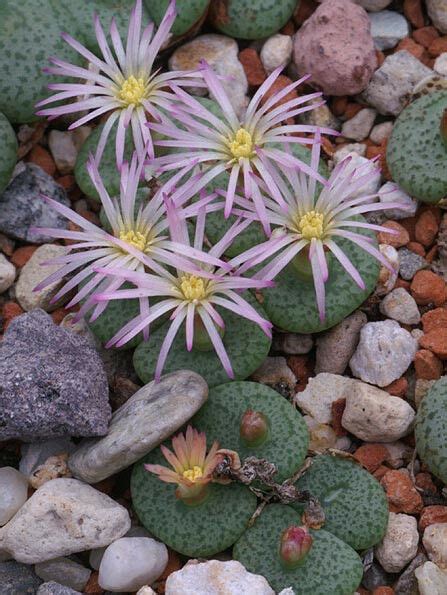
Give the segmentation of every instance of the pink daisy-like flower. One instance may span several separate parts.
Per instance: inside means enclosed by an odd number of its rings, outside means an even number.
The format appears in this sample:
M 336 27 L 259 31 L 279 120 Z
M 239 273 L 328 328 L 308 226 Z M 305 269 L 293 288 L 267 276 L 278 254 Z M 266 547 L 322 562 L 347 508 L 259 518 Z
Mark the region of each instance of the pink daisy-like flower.
M 357 220 L 356 216 L 371 212 L 394 208 L 405 209 L 405 205 L 398 203 L 371 203 L 378 193 L 348 198 L 367 184 L 377 173 L 371 170 L 368 163 L 368 173 L 362 172 L 362 167 L 353 170 L 350 166 L 349 156 L 335 167 L 326 185 L 318 192 L 315 176 L 309 176 L 294 169 L 284 170 L 282 177 L 278 172 L 273 174 L 287 208 L 283 208 L 269 196 L 269 187 L 259 179 L 269 223 L 275 227 L 272 237 L 266 242 L 251 249 L 232 260 L 234 265 L 240 265 L 239 273 L 268 259 L 269 261 L 254 277 L 271 281 L 298 255 L 304 255 L 303 264 L 309 263 L 314 284 L 318 309 L 321 321 L 325 319 L 325 284 L 329 275 L 326 253 L 330 251 L 360 288 L 365 290 L 365 285 L 358 271 L 334 239 L 341 238 L 349 240 L 381 262 L 388 269 L 393 270 L 389 262 L 374 245 L 374 240 L 355 231 L 356 228 L 393 233 L 389 228 Z M 259 220 L 259 216 L 251 202 L 240 196 L 236 196 L 235 201 L 240 208 L 233 209 L 235 214 L 244 216 L 250 220 Z M 318 132 L 312 149 L 311 166 L 317 172 L 320 158 L 321 138 Z
M 137 316 L 127 324 L 110 340 L 106 346 L 122 346 L 157 319 L 171 311 L 171 323 L 161 346 L 155 372 L 155 380 L 159 380 L 171 346 L 181 326 L 185 322 L 186 332 L 186 347 L 189 352 L 197 340 L 203 341 L 208 338 L 216 352 L 228 376 L 234 378 L 233 369 L 220 334 L 225 328 L 224 321 L 215 306 L 226 309 L 259 325 L 267 336 L 271 336 L 271 323 L 260 316 L 258 312 L 241 296 L 240 292 L 249 289 L 264 288 L 272 285 L 270 281 L 253 279 L 231 274 L 232 262 L 219 261 L 216 265 L 210 265 L 211 260 L 219 259 L 234 239 L 251 222 L 247 221 L 236 221 L 218 243 L 210 249 L 208 253 L 201 251 L 203 246 L 206 209 L 205 205 L 197 207 L 196 227 L 193 247 L 196 253 L 190 258 L 190 243 L 185 217 L 172 201 L 165 196 L 171 239 L 181 248 L 177 251 L 190 259 L 190 266 L 185 270 L 180 258 L 175 265 L 176 271 L 160 270 L 155 274 L 115 269 L 111 270 L 99 269 L 98 273 L 110 275 L 133 283 L 137 288 L 106 292 L 95 297 L 97 301 L 107 301 L 112 299 L 152 297 L 162 298 L 156 304 L 151 306 L 148 314 Z M 190 273 L 192 266 L 199 266 L 200 270 Z
M 43 197 L 54 209 L 79 227 L 79 231 L 44 228 L 39 230 L 50 237 L 75 241 L 67 249 L 67 254 L 51 259 L 46 265 L 61 265 L 59 269 L 40 283 L 34 290 L 39 291 L 51 284 L 71 275 L 70 280 L 63 285 L 51 300 L 55 302 L 84 282 L 66 307 L 72 306 L 87 298 L 77 314 L 78 319 L 94 308 L 91 320 L 96 319 L 104 310 L 107 305 L 94 303 L 94 297 L 98 292 L 117 290 L 125 281 L 120 277 L 115 278 L 95 273 L 95 267 L 102 267 L 105 272 L 118 268 L 143 272 L 146 268 L 155 272 L 163 272 L 163 265 L 174 266 L 180 262 L 191 273 L 198 269 L 185 257 L 193 257 L 198 252 L 187 246 L 180 246 L 169 239 L 167 232 L 168 225 L 162 191 L 158 191 L 149 201 L 135 212 L 136 196 L 143 166 L 134 153 L 130 166 L 125 162 L 121 171 L 121 183 L 119 200 L 110 197 L 102 182 L 95 160 L 91 156 L 87 166 L 88 172 L 100 197 L 106 215 L 112 229 L 109 233 L 62 204 L 47 197 Z M 174 186 L 187 172 L 183 169 L 170 179 L 164 187 L 163 192 L 172 191 L 172 200 L 180 204 L 186 201 L 196 192 L 197 176 L 193 177 L 180 190 L 174 190 Z M 139 299 L 141 314 L 148 313 L 149 303 L 147 297 Z M 193 216 L 201 201 L 183 210 L 185 217 Z M 220 261 L 208 259 L 212 264 Z M 212 199 L 212 194 L 205 202 Z
M 201 73 L 210 91 L 222 110 L 222 119 L 216 116 L 176 85 L 171 86 L 181 102 L 171 106 L 171 111 L 182 124 L 182 130 L 169 121 L 148 123 L 148 127 L 169 137 L 165 140 L 156 141 L 155 145 L 185 149 L 177 153 L 159 157 L 150 162 L 161 171 L 185 166 L 195 161 L 205 165 L 207 179 L 211 180 L 226 170 L 229 174 L 224 214 L 227 218 L 231 212 L 237 185 L 242 179 L 245 197 L 253 200 L 261 222 L 268 236 L 270 231 L 264 203 L 257 181 L 250 173 L 256 172 L 268 187 L 272 197 L 280 206 L 286 207 L 275 177 L 277 167 L 297 167 L 309 175 L 323 181 L 318 172 L 276 145 L 295 143 L 310 144 L 312 139 L 303 137 L 304 133 L 316 132 L 315 126 L 285 123 L 288 119 L 313 109 L 325 102 L 308 104 L 314 99 L 320 97 L 322 93 L 314 93 L 295 98 L 281 103 L 288 94 L 310 77 L 306 76 L 290 84 L 261 103 L 281 73 L 282 67 L 276 69 L 259 88 L 248 105 L 245 115 L 241 119 L 237 116 L 219 79 L 206 62 L 202 61 Z M 321 129 L 325 133 L 338 134 L 330 129 Z
M 142 0 L 137 0 L 130 17 L 126 47 L 124 47 L 114 19 L 111 23 L 110 34 L 113 51 L 109 45 L 98 16 L 94 16 L 95 33 L 103 59 L 99 58 L 68 34 L 63 33 L 62 38 L 91 64 L 91 69 L 77 66 L 53 57 L 49 59 L 53 66 L 45 69 L 46 73 L 64 77 L 72 77 L 86 81 L 74 83 L 51 83 L 48 87 L 57 93 L 39 102 L 36 107 L 41 108 L 49 104 L 75 98 L 73 103 L 38 110 L 37 115 L 53 119 L 61 115 L 88 111 L 87 115 L 81 117 L 68 128 L 74 129 L 106 113 L 111 112 L 104 126 L 97 147 L 95 159 L 99 163 L 112 128 L 117 122 L 116 143 L 117 167 L 121 167 L 123 161 L 126 127 L 131 126 L 134 144 L 140 160 L 147 155 L 154 157 L 154 149 L 150 132 L 146 125 L 148 117 L 159 121 L 161 117 L 160 108 L 168 109 L 176 96 L 168 90 L 174 83 L 178 86 L 200 85 L 199 75 L 187 72 L 160 73 L 153 70 L 154 62 L 160 49 L 167 39 L 172 25 L 176 17 L 175 0 L 170 0 L 169 7 L 154 36 L 154 23 L 149 24 L 141 34 L 142 14 Z

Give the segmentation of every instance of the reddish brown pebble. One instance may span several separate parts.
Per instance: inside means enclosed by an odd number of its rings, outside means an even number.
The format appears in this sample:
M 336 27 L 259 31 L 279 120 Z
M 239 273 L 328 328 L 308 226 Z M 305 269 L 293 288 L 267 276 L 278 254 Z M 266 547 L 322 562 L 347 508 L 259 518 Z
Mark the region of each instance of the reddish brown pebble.
M 415 235 L 417 242 L 420 242 L 423 246 L 427 247 L 432 245 L 436 237 L 439 228 L 437 220 L 433 212 L 429 210 L 425 210 L 427 211 L 422 212 L 418 219 L 416 223 L 415 230 Z
M 427 52 L 423 46 L 415 42 L 413 38 L 406 37 L 400 41 L 395 51 L 400 51 L 404 50 L 407 51 L 420 61 L 423 58 L 428 56 Z
M 287 363 L 289 367 L 295 375 L 297 379 L 297 383 L 295 386 L 296 392 L 301 392 L 306 388 L 309 378 L 314 375 L 314 366 L 307 355 L 295 355 L 287 357 Z
M 395 396 L 402 398 L 404 397 L 408 388 L 408 382 L 406 378 L 402 377 L 392 382 L 392 383 L 386 386 L 382 389 L 389 393 L 390 395 Z
M 340 96 L 338 97 L 334 97 L 331 104 L 331 110 L 334 115 L 338 117 L 339 117 L 345 113 L 346 108 L 348 104 L 348 97 L 346 96 Z
M 427 49 L 433 41 L 435 39 L 439 37 L 439 34 L 435 27 L 431 26 L 426 26 L 428 27 L 423 27 L 414 31 L 413 33 L 413 37 L 417 43 L 421 45 Z
M 385 460 L 388 456 L 388 451 L 383 444 L 375 443 L 368 443 L 361 446 L 356 450 L 353 456 L 360 463 L 371 473 L 375 472 Z
M 409 281 L 404 280 L 400 278 L 398 278 L 393 289 L 399 288 L 403 288 L 407 290 L 408 292 L 410 289 L 410 285 L 411 285 Z
M 433 352 L 426 349 L 421 349 L 415 354 L 414 363 L 416 375 L 416 379 L 435 380 L 439 379 L 442 374 L 443 369 L 443 365 L 441 361 Z
M 424 17 L 422 9 L 422 4 L 421 0 L 404 0 L 403 10 L 406 17 L 415 28 L 420 28 L 424 26 Z
M 99 585 L 98 580 L 99 574 L 97 571 L 93 571 L 90 576 L 88 581 L 83 591 L 84 594 L 95 595 L 102 595 L 105 591 Z
M 380 587 L 375 588 L 371 595 L 392 595 L 395 593 L 394 589 L 388 586 L 380 586 Z
M 390 229 L 398 233 L 379 232 L 378 237 L 379 243 L 386 244 L 390 245 L 397 248 L 404 246 L 410 241 L 409 235 L 406 229 L 398 223 L 394 221 L 386 221 L 383 225 L 383 227 Z
M 39 145 L 35 145 L 31 150 L 27 156 L 27 160 L 37 165 L 43 169 L 49 176 L 54 176 L 56 170 L 56 166 L 54 160 L 49 152 Z
M 436 486 L 433 482 L 431 475 L 427 472 L 421 472 L 415 475 L 415 485 L 422 490 L 427 493 L 436 494 L 437 490 Z
M 65 175 L 57 178 L 56 181 L 59 185 L 63 187 L 67 192 L 73 190 L 76 185 L 76 181 L 74 176 L 72 175 Z
M 377 66 L 378 68 L 382 65 L 385 60 L 385 56 L 383 52 L 377 49 L 376 50 L 376 56 L 378 65 Z
M 447 360 L 447 329 L 441 328 L 428 332 L 430 333 L 425 334 L 419 339 L 419 343 L 422 348 L 432 351 L 436 355 L 442 360 Z
M 31 257 L 34 252 L 36 251 L 38 246 L 30 245 L 28 246 L 23 246 L 15 250 L 11 257 L 11 261 L 15 266 L 20 268 L 24 266 L 28 261 Z
M 356 593 L 358 593 L 358 595 L 371 595 L 371 592 L 363 587 L 359 587 L 356 589 Z
M 425 259 L 426 257 L 427 262 L 431 264 L 437 255 L 438 248 L 437 245 L 434 245 L 427 253 Z
M 447 36 L 443 36 L 433 40 L 428 49 L 429 55 L 435 58 L 443 53 L 447 52 Z
M 447 506 L 437 505 L 433 505 L 431 506 L 427 506 L 422 512 L 419 521 L 419 529 L 422 533 L 427 526 L 437 523 L 447 523 Z
M 410 241 L 415 241 L 415 228 L 417 219 L 414 215 L 413 217 L 410 217 L 400 220 L 400 224 L 406 229 L 409 234 L 410 238 Z
M 433 330 L 441 328 L 447 329 L 447 308 L 437 308 L 424 313 L 421 318 L 424 333 L 428 333 Z
M 294 22 L 290 20 L 280 29 L 280 33 L 284 35 L 286 35 L 293 36 L 295 32 L 295 28 L 293 23 Z
M 384 465 L 380 465 L 378 469 L 373 473 L 374 477 L 380 482 L 383 477 L 390 471 L 390 468 Z
M 242 63 L 249 85 L 256 87 L 261 85 L 267 77 L 266 73 L 259 56 L 255 49 L 251 48 L 246 48 L 239 53 L 239 61 Z
M 418 242 L 414 241 L 410 241 L 407 245 L 406 247 L 413 252 L 423 257 L 425 257 L 425 250 L 423 246 Z
M 416 273 L 411 283 L 411 293 L 413 297 L 418 305 L 426 305 L 433 303 L 437 306 L 441 305 L 446 301 L 445 292 L 445 282 L 441 277 L 430 271 L 422 270 Z
M 276 94 L 292 83 L 292 80 L 284 75 L 280 75 L 269 89 L 263 96 L 261 101 L 261 105 L 265 104 L 265 103 L 271 96 Z M 298 94 L 296 90 L 292 90 L 283 97 L 279 102 L 275 103 L 274 108 L 276 108 L 281 105 L 285 103 L 298 97 Z
M 24 313 L 23 309 L 15 302 L 10 301 L 5 303 L 2 308 L 3 326 L 3 331 L 7 331 L 6 330 L 12 320 L 16 317 Z
M 385 490 L 388 500 L 390 512 L 413 514 L 420 512 L 423 508 L 423 504 L 421 496 L 414 486 L 409 475 L 405 471 L 397 470 L 390 470 L 382 478 L 381 483 Z
M 302 25 L 313 13 L 317 9 L 319 5 L 316 0 L 301 0 L 298 4 L 293 16 L 294 22 L 298 25 Z
M 345 110 L 344 115 L 347 120 L 349 120 L 352 118 L 361 111 L 365 107 L 357 103 L 352 102 L 348 103 Z
M 346 399 L 342 398 L 333 402 L 331 406 L 332 420 L 332 427 L 337 437 L 339 437 L 347 435 L 347 431 L 343 427 L 341 421 L 344 411 L 346 403 Z

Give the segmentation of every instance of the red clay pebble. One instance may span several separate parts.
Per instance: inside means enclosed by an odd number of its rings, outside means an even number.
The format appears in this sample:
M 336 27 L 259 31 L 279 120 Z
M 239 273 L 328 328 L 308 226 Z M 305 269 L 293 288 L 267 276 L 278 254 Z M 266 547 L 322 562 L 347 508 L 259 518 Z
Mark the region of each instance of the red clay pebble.
M 383 444 L 375 443 L 367 443 L 359 447 L 352 456 L 371 473 L 375 472 L 385 460 L 388 456 L 388 451 Z
M 447 308 L 436 308 L 423 314 L 421 318 L 424 333 L 428 333 L 433 330 L 441 328 L 447 328 Z
M 431 477 L 430 473 L 425 472 L 421 472 L 415 475 L 415 485 L 419 488 L 428 493 L 435 494 L 437 493 L 437 489 Z
M 417 59 L 422 61 L 423 57 L 428 57 L 428 53 L 423 46 L 415 42 L 413 38 L 406 37 L 400 41 L 395 51 L 400 51 L 404 50 L 409 52 L 411 54 Z
M 424 15 L 422 9 L 422 4 L 421 0 L 404 0 L 403 9 L 406 17 L 414 27 L 418 29 L 424 26 Z
M 293 16 L 294 22 L 298 25 L 302 25 L 313 13 L 317 9 L 319 5 L 316 0 L 301 0 L 298 4 Z
M 431 264 L 436 256 L 437 256 L 438 249 L 437 245 L 434 245 L 427 253 L 425 258 L 429 264 Z
M 37 165 L 43 169 L 49 176 L 54 176 L 56 170 L 56 166 L 54 161 L 50 153 L 45 149 L 39 145 L 35 145 L 31 150 L 28 155 L 27 160 Z
M 428 247 L 432 245 L 435 239 L 438 232 L 439 227 L 438 222 L 433 211 L 427 210 L 422 212 L 418 219 L 416 223 L 415 229 L 415 233 L 416 241 L 423 245 L 423 246 Z
M 435 39 L 439 37 L 439 34 L 435 27 L 431 26 L 427 26 L 416 30 L 413 33 L 413 37 L 417 43 L 421 45 L 427 49 Z
M 373 473 L 374 477 L 380 482 L 383 477 L 390 471 L 390 468 L 384 465 L 380 465 L 378 469 Z
M 447 360 L 447 329 L 443 328 L 431 331 L 420 338 L 419 343 L 422 348 L 428 350 L 432 352 L 436 355 L 442 360 Z
M 428 53 L 435 58 L 443 53 L 447 52 L 447 36 L 443 36 L 433 40 L 428 49 Z
M 346 108 L 348 104 L 348 97 L 346 96 L 341 96 L 337 97 L 334 97 L 331 104 L 331 110 L 334 115 L 338 117 L 342 116 L 345 112 Z
M 410 241 L 409 235 L 406 229 L 398 223 L 394 221 L 386 221 L 382 226 L 397 232 L 397 233 L 378 232 L 378 239 L 379 243 L 386 244 L 390 245 L 396 248 L 404 246 Z
M 24 313 L 24 310 L 20 306 L 20 305 L 15 302 L 10 301 L 5 303 L 2 308 L 3 326 L 3 331 L 7 331 L 6 330 L 12 320 L 16 317 Z
M 419 523 L 419 529 L 422 533 L 428 525 L 436 523 L 447 523 L 447 506 L 437 505 L 433 505 L 431 506 L 427 506 L 422 512 L 420 516 Z
M 436 380 L 441 377 L 443 370 L 443 365 L 440 359 L 431 351 L 424 349 L 422 349 L 415 353 L 414 364 L 417 379 Z
M 390 470 L 382 478 L 381 483 L 385 490 L 388 500 L 390 512 L 413 514 L 419 513 L 423 507 L 423 502 L 421 496 L 414 486 L 409 476 L 405 471 L 397 470 Z
M 431 271 L 421 270 L 416 273 L 411 283 L 410 289 L 413 297 L 418 305 L 427 305 L 433 302 L 437 307 L 446 302 L 445 289 L 445 282 L 441 277 Z
M 97 571 L 93 571 L 90 576 L 88 581 L 84 588 L 83 593 L 90 595 L 102 595 L 106 591 L 101 588 L 98 582 L 99 573 Z
M 395 593 L 394 589 L 388 586 L 380 586 L 380 587 L 375 588 L 371 595 L 392 595 Z
M 294 374 L 297 379 L 297 383 L 295 387 L 296 392 L 301 392 L 306 388 L 309 378 L 314 375 L 314 367 L 312 363 L 307 355 L 295 355 L 287 357 L 287 364 Z
M 411 285 L 409 281 L 404 280 L 400 278 L 398 278 L 393 289 L 399 288 L 403 288 L 407 290 L 409 293 L 410 289 L 410 285 Z
M 239 61 L 242 63 L 249 85 L 256 87 L 261 85 L 267 77 L 266 73 L 259 56 L 255 49 L 251 48 L 246 48 L 239 53 Z
M 408 388 L 408 382 L 406 378 L 402 377 L 389 384 L 389 385 L 382 388 L 391 395 L 396 396 L 402 398 L 404 397 Z
M 15 266 L 20 268 L 24 266 L 28 261 L 36 250 L 38 246 L 30 245 L 28 246 L 23 246 L 15 250 L 11 257 L 11 261 Z
M 423 257 L 425 257 L 426 252 L 425 251 L 424 247 L 418 242 L 414 241 L 410 241 L 407 245 L 406 247 L 413 252 Z
M 264 95 L 261 101 L 261 105 L 265 104 L 266 101 L 273 95 L 279 92 L 292 83 L 291 79 L 284 75 L 280 75 L 269 89 Z M 284 97 L 278 102 L 274 105 L 274 109 L 275 108 L 285 103 L 298 97 L 298 94 L 296 90 L 292 90 Z
M 331 406 L 332 420 L 332 427 L 337 437 L 341 437 L 347 435 L 347 431 L 343 427 L 341 422 L 344 411 L 346 404 L 346 399 L 342 398 L 333 402 Z

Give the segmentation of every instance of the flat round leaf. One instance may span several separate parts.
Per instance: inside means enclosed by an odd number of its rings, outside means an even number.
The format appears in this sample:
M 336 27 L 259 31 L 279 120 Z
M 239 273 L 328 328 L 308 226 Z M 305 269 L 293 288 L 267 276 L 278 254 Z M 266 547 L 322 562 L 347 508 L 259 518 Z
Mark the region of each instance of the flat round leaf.
M 176 4 L 177 16 L 171 29 L 171 33 L 175 36 L 185 35 L 204 15 L 210 0 L 177 0 Z M 164 16 L 169 4 L 169 0 L 145 0 L 146 7 L 150 15 L 158 26 Z
M 17 159 L 17 152 L 18 146 L 16 136 L 13 128 L 5 116 L 0 112 L 0 142 L 2 149 L 0 156 L 0 194 L 5 189 L 9 182 Z

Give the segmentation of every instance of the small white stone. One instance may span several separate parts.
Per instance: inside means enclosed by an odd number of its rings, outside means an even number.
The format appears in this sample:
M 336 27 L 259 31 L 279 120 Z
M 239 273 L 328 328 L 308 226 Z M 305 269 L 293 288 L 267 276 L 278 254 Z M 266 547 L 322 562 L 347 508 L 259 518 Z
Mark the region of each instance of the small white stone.
M 426 3 L 428 14 L 434 25 L 438 30 L 447 35 L 447 5 L 445 0 L 426 0 Z
M 397 280 L 399 269 L 399 254 L 395 248 L 387 244 L 380 244 L 379 249 L 381 253 L 388 261 L 391 264 L 393 271 L 383 265 L 381 265 L 378 282 L 374 293 L 379 296 L 385 295 L 393 289 Z
M 290 62 L 293 48 L 293 42 L 291 36 L 278 33 L 267 39 L 262 48 L 260 54 L 260 58 L 265 69 L 268 75 L 280 66 L 285 66 Z
M 136 595 L 157 595 L 155 591 L 149 586 L 145 585 L 139 589 Z
M 404 324 L 415 325 L 419 323 L 421 318 L 418 307 L 413 297 L 403 288 L 396 288 L 384 297 L 380 305 L 380 309 L 381 313 L 390 318 Z
M 16 274 L 16 268 L 4 255 L 0 253 L 0 294 L 4 292 L 11 287 L 14 282 Z
M 355 116 L 348 120 L 343 124 L 341 132 L 344 137 L 355 140 L 360 141 L 368 137 L 375 120 L 377 112 L 373 109 L 369 108 L 363 108 Z
M 26 311 L 30 311 L 34 309 L 39 308 L 49 312 L 57 308 L 59 304 L 49 304 L 52 298 L 60 287 L 63 281 L 57 281 L 52 283 L 40 291 L 37 292 L 33 291 L 36 286 L 50 275 L 61 268 L 61 264 L 46 266 L 42 264 L 53 258 L 63 255 L 67 253 L 67 247 L 52 244 L 43 244 L 33 253 L 31 257 L 21 270 L 16 286 L 16 298 L 22 308 Z
M 145 537 L 124 537 L 112 543 L 106 550 L 100 564 L 98 582 L 103 589 L 115 592 L 135 591 L 145 585 L 153 583 L 163 573 L 168 561 L 168 552 L 165 545 L 153 539 Z
M 67 558 L 60 557 L 44 562 L 35 565 L 34 569 L 37 575 L 45 581 L 54 581 L 77 591 L 83 591 L 91 575 L 91 570 L 74 561 Z
M 400 378 L 410 365 L 418 348 L 418 342 L 394 320 L 386 320 L 384 321 L 367 323 L 361 330 L 359 343 L 355 352 L 350 361 L 350 365 L 353 375 L 368 383 L 383 387 Z
M 342 418 L 342 426 L 356 437 L 367 442 L 393 442 L 408 434 L 411 430 L 415 415 L 414 409 L 403 399 L 389 395 L 389 393 L 363 382 L 358 381 L 353 384 L 351 389 L 346 395 L 346 404 Z
M 396 184 L 392 182 L 386 182 L 379 190 L 379 200 L 383 203 L 398 203 L 403 205 L 403 208 L 395 208 L 384 210 L 383 213 L 387 218 L 394 220 L 404 219 L 415 215 L 418 207 L 418 202 L 406 193 Z
M 427 561 L 422 565 L 415 569 L 415 573 L 418 583 L 419 591 L 420 595 L 446 595 L 447 591 L 447 571 L 443 571 L 431 561 Z
M 386 139 L 390 137 L 393 127 L 393 121 L 386 121 L 388 122 L 383 122 L 374 126 L 371 131 L 370 135 L 370 139 L 375 143 L 379 145 Z
M 447 52 L 444 52 L 437 57 L 434 64 L 434 68 L 435 72 L 436 72 L 442 76 L 447 77 Z
M 74 132 L 70 131 L 61 131 L 53 129 L 49 134 L 48 141 L 49 147 L 59 173 L 63 175 L 73 172 L 77 160 L 78 150 L 75 143 Z
M 333 158 L 335 165 L 348 156 L 354 153 L 357 156 L 364 157 L 366 154 L 366 144 L 362 143 L 350 143 L 348 144 L 336 149 Z
M 296 393 L 294 400 L 298 407 L 311 416 L 318 422 L 324 424 L 330 424 L 332 420 L 332 403 L 340 399 L 345 398 L 346 393 L 351 389 L 352 385 L 355 381 L 347 377 L 335 374 L 327 373 L 321 373 L 310 379 L 304 391 Z
M 430 525 L 424 530 L 423 539 L 423 544 L 427 552 L 429 559 L 442 569 L 447 569 L 447 523 L 435 523 Z
M 278 595 L 295 595 L 295 592 L 292 587 L 288 587 L 288 588 L 282 590 Z
M 381 542 L 375 549 L 375 556 L 383 568 L 386 572 L 395 573 L 400 571 L 416 556 L 418 548 L 419 536 L 416 519 L 410 515 L 404 514 L 396 514 L 390 511 L 386 534 Z
M 229 561 L 223 562 L 216 560 L 212 560 L 202 563 L 192 561 L 185 565 L 182 569 L 170 574 L 166 582 L 166 595 L 223 595 L 240 595 L 244 594 L 271 595 L 276 595 L 264 577 L 250 573 L 238 561 Z
M 27 478 L 21 473 L 12 467 L 0 467 L 0 526 L 4 525 L 11 519 L 27 500 L 28 486 Z
M 105 552 L 108 546 L 104 546 L 106 547 L 97 548 L 90 551 L 89 558 L 89 565 L 95 570 L 99 570 L 100 565 Z M 131 526 L 129 530 L 123 537 L 146 537 L 151 538 L 152 536 L 144 527 L 140 526 Z
M 394 48 L 398 44 L 400 40 L 408 36 L 410 32 L 410 28 L 408 22 L 405 17 L 394 11 L 384 10 L 369 15 L 371 26 L 371 35 L 374 41 L 375 47 L 381 51 Z

